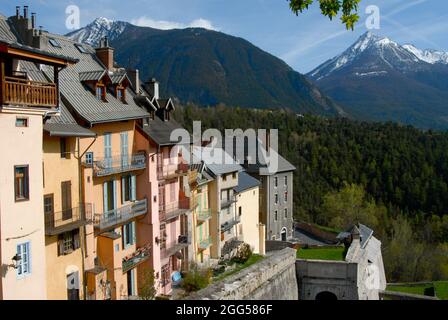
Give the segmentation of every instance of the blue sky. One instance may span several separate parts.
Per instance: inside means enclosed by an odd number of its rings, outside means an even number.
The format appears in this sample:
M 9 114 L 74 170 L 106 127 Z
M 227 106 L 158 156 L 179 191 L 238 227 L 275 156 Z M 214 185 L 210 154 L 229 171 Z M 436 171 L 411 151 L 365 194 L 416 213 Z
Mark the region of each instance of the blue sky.
M 164 28 L 195 26 L 203 26 L 244 38 L 261 48 L 283 59 L 297 71 L 307 72 L 346 49 L 350 45 L 366 30 L 365 22 L 368 16 L 365 12 L 366 6 L 375 5 L 380 9 L 380 29 L 373 32 L 389 37 L 400 43 L 411 43 L 420 48 L 427 48 L 448 51 L 448 0 L 362 0 L 360 10 L 361 19 L 354 32 L 346 31 L 338 19 L 332 21 L 320 15 L 316 4 L 307 12 L 297 17 L 290 11 L 287 0 L 131 0 L 29 0 L 1 0 L 0 12 L 7 16 L 14 15 L 16 5 L 30 5 L 30 11 L 38 14 L 38 24 L 50 31 L 64 34 L 70 31 L 65 28 L 66 15 L 65 10 L 68 5 L 77 5 L 81 11 L 81 26 L 89 23 L 98 16 Z

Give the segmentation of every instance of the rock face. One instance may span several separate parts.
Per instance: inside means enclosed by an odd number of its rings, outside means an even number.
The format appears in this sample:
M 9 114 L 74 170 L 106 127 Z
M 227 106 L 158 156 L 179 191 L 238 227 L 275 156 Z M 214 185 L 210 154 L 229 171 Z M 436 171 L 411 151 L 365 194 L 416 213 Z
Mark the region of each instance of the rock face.
M 289 248 L 282 249 L 284 250 L 274 252 L 258 263 L 245 269 L 240 272 L 210 286 L 188 297 L 189 300 L 298 300 L 298 292 L 295 263 L 296 259 L 296 250 Z

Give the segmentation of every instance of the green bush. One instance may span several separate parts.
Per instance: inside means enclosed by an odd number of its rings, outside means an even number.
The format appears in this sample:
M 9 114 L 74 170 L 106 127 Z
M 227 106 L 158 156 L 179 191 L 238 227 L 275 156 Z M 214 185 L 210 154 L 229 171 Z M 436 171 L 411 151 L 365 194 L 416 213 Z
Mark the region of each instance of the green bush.
M 212 271 L 209 269 L 202 269 L 197 266 L 198 265 L 193 263 L 190 267 L 190 270 L 186 274 L 183 280 L 181 285 L 184 290 L 188 293 L 194 292 L 202 289 L 206 287 L 211 283 Z
M 236 255 L 233 257 L 232 261 L 243 264 L 244 263 L 249 260 L 249 259 L 252 255 L 252 250 L 249 244 L 245 243 L 238 248 Z

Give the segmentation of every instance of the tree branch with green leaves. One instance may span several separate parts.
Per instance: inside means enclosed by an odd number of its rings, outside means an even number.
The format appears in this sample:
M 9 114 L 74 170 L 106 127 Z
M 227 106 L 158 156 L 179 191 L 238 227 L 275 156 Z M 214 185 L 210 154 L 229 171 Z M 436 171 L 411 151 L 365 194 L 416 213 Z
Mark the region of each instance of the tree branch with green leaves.
M 319 2 L 321 12 L 331 20 L 335 17 L 340 13 L 342 14 L 341 19 L 342 23 L 346 26 L 347 30 L 351 29 L 352 30 L 354 29 L 354 25 L 358 22 L 359 18 L 358 12 L 359 4 L 361 0 L 289 0 L 291 10 L 297 15 L 308 9 L 314 2 Z

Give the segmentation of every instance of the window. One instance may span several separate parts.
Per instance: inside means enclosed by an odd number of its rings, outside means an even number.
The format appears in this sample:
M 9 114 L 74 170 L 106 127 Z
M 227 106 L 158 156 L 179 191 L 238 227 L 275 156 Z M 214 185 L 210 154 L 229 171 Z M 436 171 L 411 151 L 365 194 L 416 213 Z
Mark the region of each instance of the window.
M 135 244 L 135 222 L 133 222 L 123 225 L 122 229 L 122 233 L 123 247 L 125 248 L 134 244 Z
M 278 187 L 278 177 L 274 177 L 274 187 Z
M 86 49 L 80 44 L 74 44 L 75 47 L 82 53 L 88 53 Z
M 278 221 L 278 212 L 276 209 L 274 212 L 274 220 L 277 221 Z
M 130 175 L 122 177 L 122 203 L 123 203 L 136 200 L 136 176 L 132 175 Z
M 236 172 L 235 172 L 232 174 L 232 178 L 235 179 L 236 179 Z
M 28 118 L 16 118 L 16 127 L 28 127 Z
M 222 181 L 226 181 L 227 179 L 227 175 L 223 175 L 222 179 L 224 180 Z
M 60 154 L 61 158 L 68 159 L 70 158 L 70 148 L 66 138 L 60 138 Z
M 92 165 L 93 163 L 94 153 L 92 152 L 87 152 L 85 156 L 86 156 L 85 163 L 89 165 Z
M 284 185 L 287 186 L 288 184 L 288 177 L 286 176 L 284 176 Z
M 60 44 L 56 39 L 52 38 L 51 39 L 50 37 L 49 42 L 53 47 L 62 48 Z
M 287 202 L 288 200 L 288 192 L 285 192 L 284 195 L 284 201 Z
M 288 210 L 286 207 L 284 210 L 284 218 L 288 218 Z
M 175 183 L 171 183 L 170 186 L 170 201 L 172 202 L 176 201 Z
M 238 212 L 239 217 L 243 216 L 242 215 L 242 207 L 240 206 L 239 205 Z
M 122 100 L 120 101 L 125 102 L 126 98 L 126 92 L 125 88 L 121 87 L 117 87 L 116 91 L 116 95 L 117 99 Z
M 28 200 L 29 198 L 29 170 L 28 166 L 16 166 L 14 167 L 15 173 L 15 200 L 18 201 Z
M 54 213 L 54 196 L 53 194 L 49 194 L 44 196 L 44 213 L 46 214 L 50 214 Z
M 80 248 L 80 242 L 79 229 L 63 233 L 58 236 L 58 256 L 67 255 Z
M 19 276 L 23 276 L 31 274 L 31 257 L 30 246 L 30 242 L 25 242 L 27 243 L 18 244 L 17 247 L 17 255 L 20 259 L 18 261 L 17 275 Z
M 97 84 L 96 89 L 96 96 L 98 100 L 106 101 L 106 91 L 104 85 L 100 84 Z
M 275 194 L 274 199 L 274 203 L 277 204 L 278 204 L 279 198 L 278 199 L 278 194 Z

